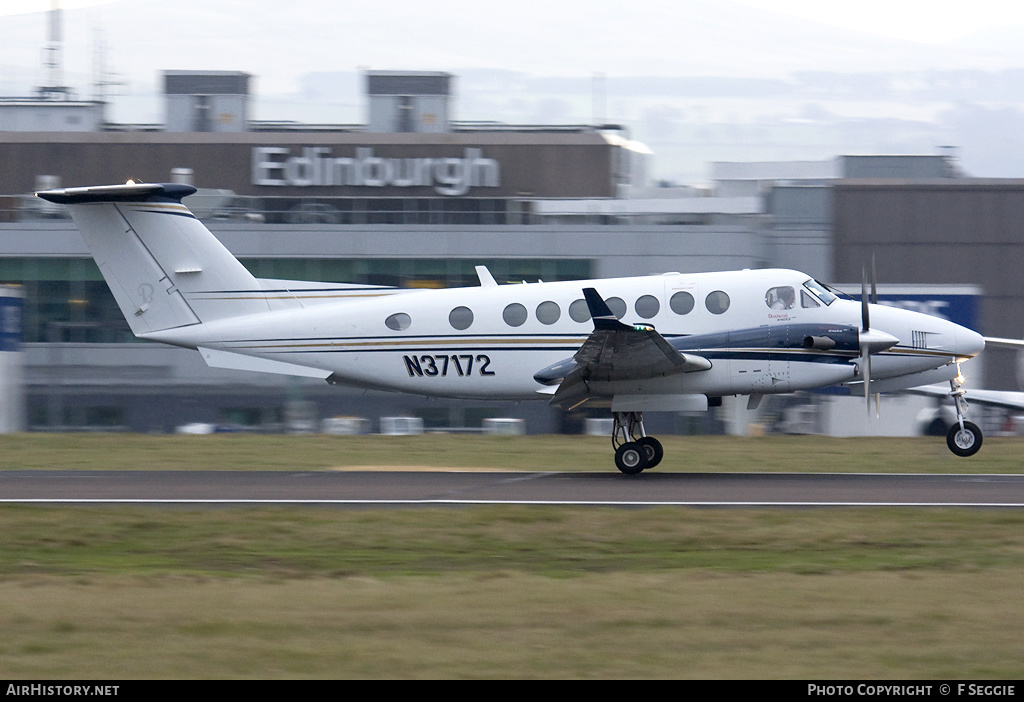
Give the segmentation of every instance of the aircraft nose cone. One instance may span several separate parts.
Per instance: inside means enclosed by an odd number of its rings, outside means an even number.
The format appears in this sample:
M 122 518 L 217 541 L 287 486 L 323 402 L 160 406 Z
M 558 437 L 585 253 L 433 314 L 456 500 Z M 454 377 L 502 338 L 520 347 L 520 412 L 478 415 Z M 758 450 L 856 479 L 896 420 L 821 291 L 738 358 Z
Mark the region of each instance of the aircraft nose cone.
M 955 351 L 958 356 L 971 357 L 975 356 L 981 352 L 985 347 L 985 341 L 982 335 L 974 331 L 961 326 L 957 331 L 956 336 L 956 347 Z

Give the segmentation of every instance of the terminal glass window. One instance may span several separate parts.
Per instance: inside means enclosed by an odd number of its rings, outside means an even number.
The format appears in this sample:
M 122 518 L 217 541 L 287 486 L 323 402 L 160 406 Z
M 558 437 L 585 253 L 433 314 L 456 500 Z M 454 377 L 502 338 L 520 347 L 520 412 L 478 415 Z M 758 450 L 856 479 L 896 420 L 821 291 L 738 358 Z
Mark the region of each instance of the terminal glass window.
M 24 343 L 132 343 L 137 342 L 93 260 L 88 258 L 6 257 L 0 255 L 0 284 L 19 285 L 24 293 Z M 585 280 L 594 277 L 590 259 L 465 259 L 443 258 L 334 258 L 326 257 L 264 258 L 242 258 L 241 263 L 257 278 L 299 281 L 318 281 L 416 288 L 476 287 L 480 283 L 475 271 L 475 265 L 486 265 L 499 283 L 574 280 Z

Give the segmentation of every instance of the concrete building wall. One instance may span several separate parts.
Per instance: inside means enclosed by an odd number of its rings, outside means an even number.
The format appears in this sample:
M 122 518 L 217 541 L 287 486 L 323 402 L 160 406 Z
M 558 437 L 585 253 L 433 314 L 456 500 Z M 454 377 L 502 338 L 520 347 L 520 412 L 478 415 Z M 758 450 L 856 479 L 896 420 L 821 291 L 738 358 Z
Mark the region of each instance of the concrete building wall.
M 75 133 L 96 132 L 105 126 L 105 104 L 96 102 L 60 101 L 54 100 L 0 100 L 0 132 L 71 132 Z
M 38 174 L 57 176 L 65 187 L 118 183 L 134 178 L 149 182 L 167 182 L 173 168 L 192 168 L 196 187 L 224 189 L 249 197 L 433 198 L 458 196 L 525 199 L 535 197 L 614 197 L 619 177 L 615 170 L 617 146 L 597 132 L 559 133 L 523 133 L 385 134 L 334 132 L 240 132 L 173 133 L 165 132 L 64 134 L 0 132 L 0 195 L 32 193 Z M 334 159 L 349 159 L 341 166 L 329 162 Z
M 837 280 L 860 281 L 862 268 L 874 258 L 879 282 L 910 284 L 961 284 L 981 286 L 984 298 L 979 331 L 987 336 L 1024 338 L 1024 286 L 1020 285 L 1024 264 L 1024 181 L 971 179 L 932 181 L 840 180 L 834 187 L 834 259 Z M 992 389 L 1019 390 L 1016 351 L 991 349 L 984 352 L 986 381 Z

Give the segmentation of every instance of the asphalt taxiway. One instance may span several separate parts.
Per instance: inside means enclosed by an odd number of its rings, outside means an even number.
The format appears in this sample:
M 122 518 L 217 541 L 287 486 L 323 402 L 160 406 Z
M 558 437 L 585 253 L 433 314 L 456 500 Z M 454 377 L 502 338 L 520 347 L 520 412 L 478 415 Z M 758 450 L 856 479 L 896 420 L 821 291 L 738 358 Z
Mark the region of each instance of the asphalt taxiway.
M 947 506 L 1024 507 L 1024 475 L 916 474 L 686 473 L 650 472 L 631 477 L 611 472 L 374 471 L 273 472 L 257 471 L 112 471 L 14 470 L 0 472 L 0 503 L 101 504 L 204 504 L 209 505 L 266 504 L 377 505 L 381 506 L 495 504 L 625 506 L 675 505 L 744 507 L 765 506 Z

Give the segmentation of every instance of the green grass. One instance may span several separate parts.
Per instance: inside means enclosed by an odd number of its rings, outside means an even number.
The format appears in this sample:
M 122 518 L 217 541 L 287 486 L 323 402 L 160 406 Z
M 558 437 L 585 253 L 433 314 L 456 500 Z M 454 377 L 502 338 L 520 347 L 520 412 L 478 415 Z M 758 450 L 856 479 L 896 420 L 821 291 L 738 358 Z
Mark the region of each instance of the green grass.
M 9 679 L 264 678 L 589 678 L 622 677 L 854 679 L 1020 678 L 1024 673 L 1024 511 L 988 509 L 630 509 L 503 506 L 448 509 L 209 508 L 6 505 L 0 513 L 0 675 Z M 354 437 L 59 435 L 0 436 L 0 468 L 307 470 L 381 466 L 612 471 L 607 440 L 584 437 Z M 974 459 L 957 459 L 935 439 L 877 439 L 670 437 L 668 470 L 857 470 L 1020 472 L 1021 440 L 994 439 Z
M 552 471 L 614 471 L 610 439 L 600 437 L 570 436 L 496 437 L 434 434 L 408 437 L 366 436 L 341 437 L 320 435 L 298 436 L 234 434 L 199 436 L 177 436 L 122 434 L 24 434 L 0 436 L 0 470 L 35 469 L 147 470 L 318 470 L 387 467 L 478 468 L 483 469 Z M 978 455 L 964 460 L 949 452 L 942 438 L 836 438 L 812 436 L 726 437 L 722 436 L 662 437 L 667 455 L 657 472 L 711 472 L 925 472 L 1020 473 L 1024 467 L 1024 438 L 988 437 Z
M 438 510 L 45 508 L 19 505 L 0 508 L 0 672 L 10 678 L 528 677 L 831 678 L 1017 678 L 1023 673 L 1024 513 L 1008 510 L 925 509 L 783 510 L 651 509 L 639 510 L 490 507 Z
M 364 510 L 273 508 L 184 509 L 89 507 L 55 508 L 15 505 L 0 508 L 0 579 L 103 576 L 229 578 L 238 579 L 344 577 L 397 578 L 515 571 L 554 579 L 615 572 L 650 573 L 697 569 L 733 573 L 783 572 L 797 574 L 890 571 L 927 571 L 974 572 L 994 568 L 1024 569 L 1024 512 L 1013 510 L 750 510 L 653 508 L 644 510 L 505 506 L 452 509 Z

